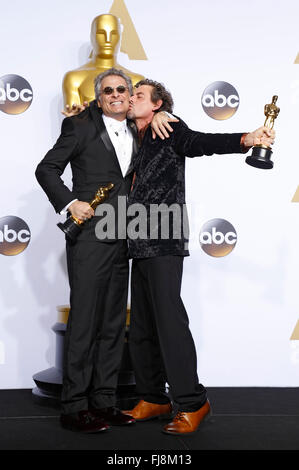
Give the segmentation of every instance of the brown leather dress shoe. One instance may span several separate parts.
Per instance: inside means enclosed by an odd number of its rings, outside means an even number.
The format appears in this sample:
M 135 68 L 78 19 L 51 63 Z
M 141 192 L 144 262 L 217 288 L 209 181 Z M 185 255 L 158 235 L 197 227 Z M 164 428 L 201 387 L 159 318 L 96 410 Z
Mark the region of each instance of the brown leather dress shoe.
M 126 425 L 135 423 L 135 419 L 131 416 L 125 414 L 115 407 L 109 407 L 107 408 L 99 409 L 91 408 L 90 410 L 93 415 L 103 420 L 109 424 L 118 426 L 121 425 Z
M 91 413 L 87 410 L 82 410 L 77 413 L 65 414 L 61 414 L 60 419 L 61 426 L 66 429 L 86 433 L 96 433 L 105 431 L 109 429 L 109 425 L 102 419 L 96 417 Z
M 171 417 L 172 413 L 172 407 L 171 403 L 165 404 L 159 404 L 147 402 L 141 399 L 137 404 L 132 410 L 128 411 L 124 411 L 124 413 L 133 417 L 137 421 L 145 421 L 157 418 L 167 419 Z
M 203 420 L 208 418 L 211 413 L 210 402 L 207 400 L 203 406 L 198 410 L 194 412 L 183 412 L 179 411 L 174 418 L 173 421 L 168 424 L 163 428 L 162 432 L 169 434 L 176 435 L 184 435 L 193 433 L 197 431 L 200 424 Z

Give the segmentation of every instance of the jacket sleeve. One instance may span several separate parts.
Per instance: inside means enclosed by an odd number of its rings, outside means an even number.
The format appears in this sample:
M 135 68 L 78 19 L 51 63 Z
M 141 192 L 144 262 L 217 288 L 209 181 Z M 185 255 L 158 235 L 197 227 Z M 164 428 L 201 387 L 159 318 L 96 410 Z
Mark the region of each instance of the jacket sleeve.
M 244 133 L 231 133 L 233 134 L 226 133 L 222 134 L 216 133 L 204 133 L 191 130 L 183 121 L 180 121 L 177 126 L 174 126 L 174 146 L 176 153 L 182 156 L 193 157 L 206 155 L 219 154 L 244 153 L 244 149 L 241 145 L 241 138 Z
M 62 123 L 61 134 L 53 148 L 47 153 L 42 161 L 38 165 L 35 174 L 38 181 L 48 197 L 56 212 L 60 212 L 67 204 L 76 198 L 76 197 L 64 183 L 61 177 L 68 163 L 75 157 L 78 145 L 78 140 L 75 134 L 74 125 L 71 118 L 65 118 Z

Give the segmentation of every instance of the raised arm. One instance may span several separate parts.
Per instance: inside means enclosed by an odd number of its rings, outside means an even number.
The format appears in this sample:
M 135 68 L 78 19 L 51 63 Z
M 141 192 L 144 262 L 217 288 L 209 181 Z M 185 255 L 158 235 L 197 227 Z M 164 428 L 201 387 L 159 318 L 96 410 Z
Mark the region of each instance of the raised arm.
M 188 128 L 181 120 L 174 138 L 174 146 L 177 153 L 183 156 L 193 157 L 206 155 L 219 154 L 241 153 L 245 153 L 254 145 L 260 144 L 269 145 L 274 142 L 275 132 L 264 126 L 250 133 L 222 133 L 205 133 L 194 131 Z

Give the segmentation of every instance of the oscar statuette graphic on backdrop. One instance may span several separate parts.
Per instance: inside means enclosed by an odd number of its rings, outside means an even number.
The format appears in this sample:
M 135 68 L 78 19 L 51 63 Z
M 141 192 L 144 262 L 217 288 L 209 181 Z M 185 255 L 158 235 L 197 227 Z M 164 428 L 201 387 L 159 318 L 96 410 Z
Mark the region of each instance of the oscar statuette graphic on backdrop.
M 120 69 L 132 79 L 133 86 L 144 77 L 129 70 L 120 65 L 117 61 L 117 55 L 119 48 L 121 36 L 121 28 L 119 18 L 111 14 L 104 14 L 96 17 L 93 21 L 91 27 L 91 39 L 92 51 L 89 58 L 90 60 L 77 69 L 67 72 L 63 79 L 63 89 L 64 103 L 67 109 L 73 106 L 88 103 L 95 99 L 94 90 L 94 81 L 95 77 L 113 67 Z

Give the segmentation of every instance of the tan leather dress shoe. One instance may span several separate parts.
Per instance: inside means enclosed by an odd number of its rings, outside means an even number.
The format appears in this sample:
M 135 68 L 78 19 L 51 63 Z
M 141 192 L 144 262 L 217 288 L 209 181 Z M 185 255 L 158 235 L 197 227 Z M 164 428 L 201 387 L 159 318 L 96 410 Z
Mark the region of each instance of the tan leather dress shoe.
M 158 404 L 147 402 L 143 400 L 140 400 L 135 407 L 131 410 L 122 412 L 133 417 L 137 421 L 143 421 L 150 420 L 156 418 L 163 418 L 167 419 L 171 417 L 172 411 L 172 407 L 171 403 L 165 404 Z
M 166 425 L 162 430 L 164 433 L 176 435 L 184 434 L 189 434 L 193 433 L 197 431 L 200 424 L 203 420 L 208 418 L 211 413 L 210 402 L 207 400 L 205 404 L 198 410 L 194 412 L 178 412 L 174 418 L 173 421 Z

